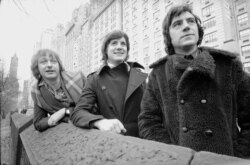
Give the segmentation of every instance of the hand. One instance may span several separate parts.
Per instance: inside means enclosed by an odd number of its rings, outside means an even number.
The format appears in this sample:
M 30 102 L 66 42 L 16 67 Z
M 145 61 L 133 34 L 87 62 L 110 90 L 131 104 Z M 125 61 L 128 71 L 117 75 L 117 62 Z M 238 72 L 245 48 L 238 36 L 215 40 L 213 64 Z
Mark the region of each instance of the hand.
M 102 120 L 98 120 L 93 123 L 93 125 L 99 129 L 100 130 L 105 131 L 109 131 L 120 134 L 121 133 L 126 133 L 126 130 L 121 122 L 117 119 L 100 119 Z
M 48 121 L 48 125 L 50 126 L 54 126 L 58 124 L 56 123 L 65 116 L 65 112 L 66 110 L 67 109 L 63 108 L 59 110 L 58 111 L 51 115 Z

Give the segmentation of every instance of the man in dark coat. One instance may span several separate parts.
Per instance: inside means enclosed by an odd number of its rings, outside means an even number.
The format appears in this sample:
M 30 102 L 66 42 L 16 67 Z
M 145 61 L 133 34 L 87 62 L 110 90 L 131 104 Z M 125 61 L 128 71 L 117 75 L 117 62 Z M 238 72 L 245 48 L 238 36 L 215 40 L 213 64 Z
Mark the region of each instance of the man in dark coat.
M 129 40 L 127 35 L 121 31 L 114 31 L 107 35 L 104 41 L 102 49 L 104 65 L 100 67 L 98 71 L 88 76 L 88 78 L 80 99 L 71 115 L 71 119 L 74 125 L 83 128 L 97 128 L 104 131 L 110 131 L 116 133 L 121 133 L 132 136 L 138 137 L 138 116 L 140 112 L 140 104 L 143 94 L 143 85 L 147 77 L 146 73 L 141 72 L 142 67 L 140 64 L 127 62 L 129 49 Z M 97 105 L 98 109 L 96 113 L 91 110 Z
M 163 22 L 163 27 L 164 41 L 166 46 L 165 50 L 169 55 L 159 60 L 151 65 L 152 71 L 149 76 L 149 80 L 142 100 L 141 107 L 142 111 L 139 116 L 139 133 L 142 138 L 191 148 L 197 151 L 208 151 L 223 154 L 242 157 L 250 157 L 250 77 L 243 71 L 242 66 L 234 54 L 226 51 L 203 47 L 198 47 L 202 40 L 203 32 L 200 19 L 192 13 L 191 9 L 186 5 L 182 5 L 171 8 Z

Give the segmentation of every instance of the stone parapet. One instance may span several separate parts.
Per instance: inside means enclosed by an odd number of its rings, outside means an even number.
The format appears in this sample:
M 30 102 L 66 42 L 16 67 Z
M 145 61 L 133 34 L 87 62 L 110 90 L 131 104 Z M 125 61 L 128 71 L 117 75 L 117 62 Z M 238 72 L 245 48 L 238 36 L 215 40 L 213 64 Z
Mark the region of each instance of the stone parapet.
M 250 164 L 250 161 L 248 161 L 234 157 L 216 154 L 208 152 L 196 152 L 191 149 L 173 145 L 169 145 L 153 141 L 145 140 L 138 138 L 120 135 L 107 132 L 103 132 L 98 130 L 91 130 L 78 128 L 70 123 L 62 123 L 43 132 L 39 132 L 34 129 L 32 124 L 20 133 L 19 133 L 21 145 L 23 151 L 17 150 L 20 152 L 21 158 L 17 164 L 48 165 L 65 165 L 76 165 L 80 164 L 89 165 L 105 165 L 103 164 L 112 165 L 167 165 L 165 164 L 174 165 L 199 165 L 197 164 L 207 165 L 235 163 L 246 163 Z

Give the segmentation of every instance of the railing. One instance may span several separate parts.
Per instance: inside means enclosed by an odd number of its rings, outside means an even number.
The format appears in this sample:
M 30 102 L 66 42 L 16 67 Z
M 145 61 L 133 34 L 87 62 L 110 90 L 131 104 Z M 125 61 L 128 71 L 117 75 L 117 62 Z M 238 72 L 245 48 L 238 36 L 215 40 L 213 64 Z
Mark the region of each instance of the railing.
M 77 128 L 71 124 L 63 123 L 60 124 L 43 132 L 39 132 L 35 130 L 32 124 L 32 117 L 25 117 L 24 115 L 14 114 L 11 118 L 11 131 L 12 142 L 11 165 L 15 165 L 19 164 L 24 165 L 54 165 L 59 164 L 72 165 L 77 164 L 96 165 L 100 164 L 123 165 L 164 165 L 168 164 L 183 165 L 197 165 L 204 164 L 208 165 L 223 164 L 250 164 L 250 161 L 245 160 L 233 157 L 206 152 L 196 152 L 188 148 L 173 145 L 169 145 L 152 141 L 126 136 L 106 132 L 102 132 L 98 130 L 89 130 Z

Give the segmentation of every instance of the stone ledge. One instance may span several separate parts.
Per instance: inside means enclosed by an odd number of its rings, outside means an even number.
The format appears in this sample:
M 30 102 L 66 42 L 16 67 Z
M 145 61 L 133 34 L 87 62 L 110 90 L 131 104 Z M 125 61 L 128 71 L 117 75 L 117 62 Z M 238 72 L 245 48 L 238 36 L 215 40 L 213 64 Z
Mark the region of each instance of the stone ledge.
M 188 164 L 193 157 L 194 151 L 187 148 L 150 141 L 137 138 L 104 132 L 97 130 L 89 130 L 77 128 L 71 124 L 61 123 L 61 124 L 42 133 L 35 131 L 33 125 L 21 133 L 21 137 L 24 147 L 29 149 L 27 153 L 28 157 L 32 158 L 30 164 L 45 164 L 47 165 L 52 164 L 96 164 L 137 164 L 150 165 L 155 164 L 159 165 L 171 164 Z
M 188 148 L 151 141 L 133 137 L 125 136 L 97 130 L 91 130 L 78 128 L 69 123 L 62 123 L 43 132 L 36 131 L 32 125 L 22 131 L 19 135 L 20 138 L 18 146 L 21 146 L 21 149 L 18 149 L 16 154 L 19 155 L 16 164 L 48 165 L 63 164 L 85 164 L 89 165 L 91 164 L 96 165 L 100 164 L 117 165 L 137 164 L 138 165 L 163 165 L 167 164 L 172 165 L 215 165 L 234 164 L 238 165 L 240 164 L 245 165 L 250 164 L 250 161 L 245 160 L 238 158 L 207 152 L 196 152 Z M 15 121 L 14 124 L 20 124 L 24 126 L 23 122 Z M 24 121 L 23 117 L 15 117 L 15 119 Z M 26 123 L 31 121 L 27 119 Z M 22 128 L 18 126 L 14 126 L 17 128 Z M 20 154 L 22 158 L 20 160 Z

